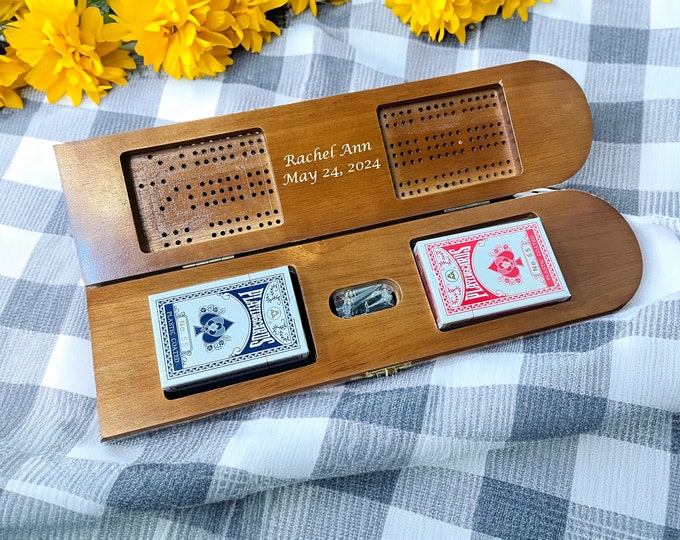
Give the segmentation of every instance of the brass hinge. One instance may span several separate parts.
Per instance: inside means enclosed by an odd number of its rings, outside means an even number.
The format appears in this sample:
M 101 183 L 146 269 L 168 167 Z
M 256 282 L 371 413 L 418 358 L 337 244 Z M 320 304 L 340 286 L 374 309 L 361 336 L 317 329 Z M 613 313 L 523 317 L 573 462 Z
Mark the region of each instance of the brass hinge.
M 484 205 L 488 204 L 492 201 L 486 200 L 484 201 L 480 201 L 449 208 L 445 209 L 443 213 L 449 213 L 467 209 Z
M 413 363 L 409 361 L 389 366 L 369 371 L 368 371 L 362 375 L 357 376 L 351 379 L 354 380 L 360 380 L 358 379 L 377 377 L 385 376 L 385 377 L 394 375 L 398 372 L 406 369 L 412 367 Z
M 227 260 L 234 258 L 233 254 L 230 256 L 224 257 L 207 260 L 189 264 L 182 266 L 183 269 L 191 268 L 194 267 L 201 266 L 217 262 L 219 262 Z

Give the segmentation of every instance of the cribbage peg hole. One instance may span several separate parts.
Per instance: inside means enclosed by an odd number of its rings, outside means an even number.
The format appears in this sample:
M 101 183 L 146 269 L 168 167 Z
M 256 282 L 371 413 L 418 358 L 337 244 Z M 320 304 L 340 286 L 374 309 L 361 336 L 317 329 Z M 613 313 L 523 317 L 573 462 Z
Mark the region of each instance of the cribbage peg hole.
M 146 253 L 281 226 L 284 219 L 270 157 L 264 134 L 260 129 L 256 128 L 205 140 L 188 141 L 175 145 L 145 149 L 123 154 L 121 159 L 137 229 L 140 248 Z
M 396 196 L 401 200 L 465 187 L 472 184 L 500 181 L 517 176 L 523 171 L 502 84 L 489 86 L 380 106 L 377 111 L 384 145 Z

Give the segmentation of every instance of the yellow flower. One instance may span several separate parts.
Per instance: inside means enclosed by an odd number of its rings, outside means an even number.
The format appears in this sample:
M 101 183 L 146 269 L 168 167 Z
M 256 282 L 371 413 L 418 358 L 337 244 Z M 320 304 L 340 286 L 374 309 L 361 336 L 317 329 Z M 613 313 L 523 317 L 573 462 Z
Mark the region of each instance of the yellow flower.
M 36 89 L 46 92 L 48 100 L 53 103 L 65 95 L 69 96 L 75 107 L 81 103 L 83 91 L 97 104 L 110 88 L 112 83 L 126 85 L 126 70 L 136 67 L 128 52 L 120 50 L 120 42 L 105 40 L 102 36 L 103 18 L 99 10 L 93 7 L 87 8 L 85 0 L 78 0 L 77 7 L 72 0 L 26 0 L 28 10 L 19 14 L 17 21 L 10 23 L 5 32 L 6 41 L 16 50 L 16 56 L 30 67 L 25 76 L 25 81 Z
M 7 21 L 11 19 L 21 10 L 25 8 L 25 0 L 3 0 L 0 6 L 0 22 Z
M 504 0 L 502 13 L 503 19 L 508 19 L 516 12 L 525 23 L 528 19 L 528 13 L 527 9 L 535 5 L 537 0 Z M 543 2 L 550 2 L 553 0 L 540 0 Z
M 115 21 L 106 35 L 113 38 L 136 42 L 135 51 L 143 57 L 146 65 L 152 65 L 157 72 L 162 65 L 165 72 L 177 79 L 184 77 L 191 79 L 207 75 L 214 76 L 233 63 L 230 57 L 231 49 L 236 45 L 224 34 L 234 23 L 234 16 L 230 13 L 229 0 L 160 0 L 156 1 L 122 0 L 109 0 L 109 4 L 115 13 L 112 17 Z
M 405 24 L 410 24 L 410 30 L 418 36 L 426 30 L 432 40 L 438 39 L 439 41 L 443 39 L 445 32 L 454 33 L 458 30 L 461 18 L 469 18 L 472 11 L 471 0 L 386 0 L 385 5 L 393 11 L 401 20 Z
M 409 24 L 412 31 L 418 36 L 426 30 L 432 40 L 442 40 L 446 32 L 455 34 L 463 45 L 466 40 L 466 29 L 469 25 L 479 23 L 487 16 L 495 15 L 502 5 L 502 15 L 506 20 L 516 13 L 526 22 L 528 18 L 528 13 L 527 9 L 535 5 L 538 0 L 386 0 L 385 5 L 392 10 L 401 19 L 404 24 Z M 289 5 L 296 9 L 305 9 L 307 1 L 312 3 L 316 0 L 289 0 Z M 545 3 L 553 0 L 540 0 Z
M 285 4 L 287 0 L 230 0 L 229 11 L 234 15 L 235 21 L 230 27 L 226 34 L 234 43 L 252 52 L 260 52 L 264 41 L 270 42 L 272 34 L 280 35 L 280 29 L 271 21 L 266 19 L 266 12 Z
M 446 32 L 455 34 L 462 44 L 466 40 L 465 29 L 468 24 L 479 22 L 487 15 L 495 14 L 503 0 L 386 0 L 385 5 L 389 8 L 401 19 L 404 24 L 410 24 L 410 28 L 416 35 L 420 35 L 423 31 L 427 31 L 432 40 L 442 40 Z
M 496 14 L 503 0 L 473 0 L 472 5 L 472 12 L 469 18 L 465 19 L 462 19 L 458 29 L 455 33 L 461 44 L 464 44 L 466 40 L 466 29 L 469 25 L 479 23 L 487 16 L 492 16 Z
M 317 0 L 288 0 L 286 6 L 291 8 L 295 15 L 299 14 L 309 7 L 310 10 L 315 17 L 317 14 Z M 340 5 L 345 3 L 350 0 L 330 0 L 331 5 Z M 325 0 L 318 0 L 323 3 Z
M 0 108 L 6 107 L 15 108 L 23 108 L 23 103 L 16 89 L 25 85 L 23 76 L 28 67 L 20 61 L 13 53 L 10 48 L 5 55 L 0 55 Z

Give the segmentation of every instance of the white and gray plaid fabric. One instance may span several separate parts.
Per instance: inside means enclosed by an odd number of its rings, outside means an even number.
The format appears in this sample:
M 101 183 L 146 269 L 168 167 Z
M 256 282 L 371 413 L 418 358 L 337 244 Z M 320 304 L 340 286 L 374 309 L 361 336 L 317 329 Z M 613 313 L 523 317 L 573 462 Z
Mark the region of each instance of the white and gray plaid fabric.
M 40 93 L 25 91 L 25 109 L 0 111 L 0 537 L 226 538 L 680 538 L 680 67 L 680 4 L 675 0 L 559 0 L 535 6 L 528 23 L 493 17 L 469 32 L 465 47 L 451 37 L 438 44 L 415 36 L 378 0 L 355 0 L 343 6 L 321 6 L 316 20 L 308 13 L 289 19 L 286 29 L 257 55 L 237 53 L 234 66 L 219 78 L 179 82 L 144 68 L 134 72 L 126 88 L 115 88 L 100 105 L 48 104 Z M 445 357 L 394 376 L 313 391 L 116 442 L 100 443 L 84 290 L 52 147 L 56 143 L 420 79 L 531 58 L 545 60 L 563 67 L 582 85 L 592 108 L 595 129 L 592 152 L 582 171 L 562 185 L 602 196 L 624 213 L 639 237 L 645 261 L 643 284 L 634 299 L 619 313 L 472 352 Z

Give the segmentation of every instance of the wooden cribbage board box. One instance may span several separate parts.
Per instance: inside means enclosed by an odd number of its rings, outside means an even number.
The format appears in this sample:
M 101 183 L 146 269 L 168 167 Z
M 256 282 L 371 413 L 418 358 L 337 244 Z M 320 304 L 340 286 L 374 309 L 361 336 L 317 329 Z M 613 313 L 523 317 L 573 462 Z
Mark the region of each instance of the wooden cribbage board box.
M 624 219 L 607 203 L 582 191 L 558 190 L 520 198 L 513 195 L 560 183 L 577 172 L 588 156 L 593 134 L 589 107 L 579 85 L 559 68 L 541 62 L 525 62 L 418 82 L 60 145 L 56 151 L 86 287 L 102 439 L 109 439 L 181 422 L 281 395 L 377 373 L 389 373 L 417 361 L 555 327 L 616 310 L 632 297 L 641 279 L 642 261 L 636 238 Z M 309 364 L 170 399 L 160 387 L 148 295 L 286 265 L 295 273 L 313 355 Z M 540 216 L 572 296 L 567 302 L 515 313 L 445 331 L 438 330 L 411 249 L 416 240 L 529 216 Z M 336 317 L 329 303 L 333 292 L 343 288 L 380 281 L 392 284 L 398 295 L 394 308 L 347 319 Z

